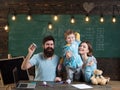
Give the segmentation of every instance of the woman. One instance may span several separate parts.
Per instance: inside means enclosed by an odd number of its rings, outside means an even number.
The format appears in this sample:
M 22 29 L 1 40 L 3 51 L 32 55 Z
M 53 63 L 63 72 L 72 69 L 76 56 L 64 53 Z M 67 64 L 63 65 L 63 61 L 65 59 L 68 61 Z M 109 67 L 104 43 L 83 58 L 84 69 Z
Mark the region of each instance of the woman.
M 88 82 L 89 84 L 90 80 L 91 76 L 92 76 L 95 69 L 97 69 L 97 62 L 95 57 L 93 56 L 92 51 L 93 51 L 92 46 L 89 41 L 82 41 L 80 45 L 79 46 L 79 53 L 81 56 L 83 61 L 82 70 L 85 82 Z

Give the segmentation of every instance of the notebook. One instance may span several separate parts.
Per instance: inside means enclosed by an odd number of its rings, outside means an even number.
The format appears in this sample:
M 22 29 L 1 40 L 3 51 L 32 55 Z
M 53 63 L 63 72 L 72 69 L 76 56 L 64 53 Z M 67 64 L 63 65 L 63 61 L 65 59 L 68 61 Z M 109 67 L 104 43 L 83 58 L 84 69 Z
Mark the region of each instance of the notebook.
M 17 72 L 17 68 L 16 66 L 13 70 L 13 73 L 14 81 L 16 89 L 24 90 L 25 89 L 29 89 L 30 90 L 35 89 L 36 85 L 36 82 L 20 82 L 19 77 Z

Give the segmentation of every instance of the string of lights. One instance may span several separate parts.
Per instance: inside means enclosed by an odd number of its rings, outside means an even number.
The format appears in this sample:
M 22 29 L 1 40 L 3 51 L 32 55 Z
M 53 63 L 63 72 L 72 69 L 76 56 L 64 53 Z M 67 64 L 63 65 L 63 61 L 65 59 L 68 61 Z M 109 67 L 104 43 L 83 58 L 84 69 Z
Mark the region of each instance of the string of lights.
M 113 5 L 112 16 L 111 21 L 112 23 L 116 23 L 117 19 L 115 14 L 115 10 L 118 11 L 119 14 L 119 11 L 117 6 L 115 5 Z M 28 12 L 26 16 L 26 20 L 31 21 L 32 19 L 32 14 L 31 10 L 32 10 L 30 6 L 28 4 Z M 100 17 L 99 22 L 102 23 L 105 21 L 105 17 L 104 19 L 103 13 L 101 7 L 100 8 Z M 14 21 L 16 21 L 17 17 L 16 9 L 15 11 L 14 8 L 12 14 L 11 19 Z M 90 22 L 91 18 L 90 17 L 90 11 L 86 13 L 88 14 L 85 15 L 85 17 L 84 21 L 86 22 Z M 70 23 L 72 24 L 76 23 L 76 20 L 75 15 L 69 15 L 71 16 L 70 19 Z M 53 18 L 54 21 L 58 21 L 59 17 L 58 18 L 59 14 L 55 14 L 54 13 Z M 6 24 L 4 27 L 5 30 L 7 31 L 9 29 L 9 25 L 8 20 Z M 50 22 L 48 22 L 48 29 L 50 29 L 50 31 L 53 27 L 52 23 Z M 10 13 L 10 9 L 8 14 L 9 16 Z

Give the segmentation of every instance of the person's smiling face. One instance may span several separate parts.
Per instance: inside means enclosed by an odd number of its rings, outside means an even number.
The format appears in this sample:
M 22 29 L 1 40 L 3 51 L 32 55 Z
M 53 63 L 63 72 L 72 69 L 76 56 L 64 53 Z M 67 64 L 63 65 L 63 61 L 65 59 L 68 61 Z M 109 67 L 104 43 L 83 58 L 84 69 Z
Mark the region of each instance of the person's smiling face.
M 48 40 L 50 41 L 45 42 L 43 49 L 44 47 L 44 53 L 46 57 L 52 57 L 54 53 L 54 42 L 52 40 Z
M 81 55 L 89 53 L 88 45 L 86 43 L 82 43 L 79 47 L 79 52 Z
M 71 34 L 66 37 L 66 42 L 69 44 L 73 43 L 75 40 L 75 35 L 73 34 Z

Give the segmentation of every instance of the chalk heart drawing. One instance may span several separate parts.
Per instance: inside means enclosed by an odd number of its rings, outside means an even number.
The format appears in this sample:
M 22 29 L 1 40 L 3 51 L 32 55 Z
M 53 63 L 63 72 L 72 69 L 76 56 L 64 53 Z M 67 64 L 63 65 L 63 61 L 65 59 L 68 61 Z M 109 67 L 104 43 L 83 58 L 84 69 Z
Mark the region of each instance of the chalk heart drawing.
M 84 4 L 83 2 L 83 7 L 88 13 L 95 7 L 94 3 L 90 3 L 86 2 Z

